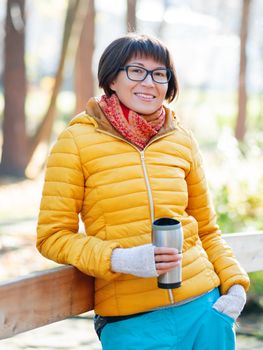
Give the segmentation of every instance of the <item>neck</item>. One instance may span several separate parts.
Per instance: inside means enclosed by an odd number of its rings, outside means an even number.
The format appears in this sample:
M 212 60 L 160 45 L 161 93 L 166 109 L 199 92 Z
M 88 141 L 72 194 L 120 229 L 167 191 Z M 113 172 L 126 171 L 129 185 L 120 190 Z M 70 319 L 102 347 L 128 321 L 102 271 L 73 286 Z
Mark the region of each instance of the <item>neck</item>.
M 120 105 L 123 113 L 126 119 L 128 120 L 128 116 L 129 116 L 130 109 L 120 101 Z

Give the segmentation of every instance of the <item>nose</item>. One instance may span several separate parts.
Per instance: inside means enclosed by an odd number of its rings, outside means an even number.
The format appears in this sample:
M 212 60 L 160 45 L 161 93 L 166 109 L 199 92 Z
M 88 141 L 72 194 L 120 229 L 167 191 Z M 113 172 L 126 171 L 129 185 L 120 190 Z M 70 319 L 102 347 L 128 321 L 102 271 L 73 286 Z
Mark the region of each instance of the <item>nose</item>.
M 154 86 L 154 82 L 150 73 L 148 73 L 146 77 L 141 83 L 142 85 L 147 86 Z

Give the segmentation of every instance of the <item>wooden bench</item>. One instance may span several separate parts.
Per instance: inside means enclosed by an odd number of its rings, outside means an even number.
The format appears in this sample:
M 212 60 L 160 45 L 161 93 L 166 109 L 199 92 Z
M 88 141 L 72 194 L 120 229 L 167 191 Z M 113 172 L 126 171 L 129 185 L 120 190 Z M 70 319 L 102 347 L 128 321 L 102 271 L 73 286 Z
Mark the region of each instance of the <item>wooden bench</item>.
M 22 277 L 0 283 L 0 339 L 8 338 L 16 334 L 71 317 L 88 311 L 93 310 L 93 297 L 94 287 L 93 278 L 82 273 L 72 266 L 60 266 L 60 267 L 30 274 Z M 238 259 L 247 272 L 263 270 L 263 231 L 259 232 L 239 233 L 223 235 L 225 240 L 231 245 Z

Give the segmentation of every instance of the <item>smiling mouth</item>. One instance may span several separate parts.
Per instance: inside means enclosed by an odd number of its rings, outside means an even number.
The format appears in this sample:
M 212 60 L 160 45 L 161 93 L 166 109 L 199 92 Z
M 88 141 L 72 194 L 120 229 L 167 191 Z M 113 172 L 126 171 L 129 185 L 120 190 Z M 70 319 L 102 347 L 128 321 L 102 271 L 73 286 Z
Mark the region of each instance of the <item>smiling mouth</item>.
M 149 100 L 152 100 L 156 98 L 154 95 L 152 95 L 142 93 L 135 93 L 135 95 L 143 99 L 151 101 Z

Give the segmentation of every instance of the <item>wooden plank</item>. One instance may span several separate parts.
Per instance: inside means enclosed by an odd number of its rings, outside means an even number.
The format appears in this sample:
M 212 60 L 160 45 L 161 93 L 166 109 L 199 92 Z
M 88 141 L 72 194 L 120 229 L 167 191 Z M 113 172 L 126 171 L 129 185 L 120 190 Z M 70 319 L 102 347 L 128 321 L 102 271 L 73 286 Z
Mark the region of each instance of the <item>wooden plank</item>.
M 242 233 L 224 234 L 223 237 L 232 248 L 238 260 L 247 272 L 259 271 L 263 270 L 263 231 L 258 231 L 256 232 Z
M 93 303 L 94 287 L 93 278 L 82 273 L 72 266 L 62 266 L 57 268 L 30 274 L 30 275 L 6 282 L 0 283 L 0 339 L 6 338 L 25 331 L 32 329 L 76 315 L 93 309 Z

